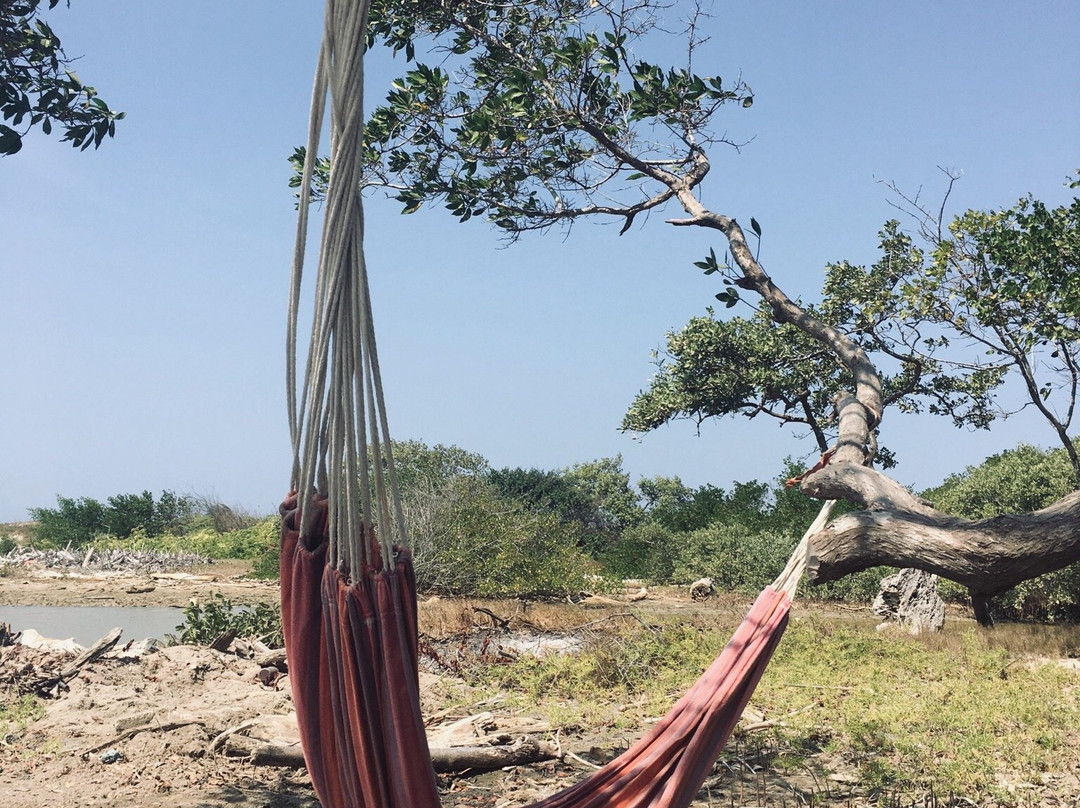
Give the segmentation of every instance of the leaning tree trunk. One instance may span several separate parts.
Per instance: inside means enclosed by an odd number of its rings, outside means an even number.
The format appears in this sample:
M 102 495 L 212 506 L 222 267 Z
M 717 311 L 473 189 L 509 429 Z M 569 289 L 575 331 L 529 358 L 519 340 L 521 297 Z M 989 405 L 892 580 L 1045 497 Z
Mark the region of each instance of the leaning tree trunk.
M 1062 568 L 1080 559 L 1080 491 L 1075 491 L 1049 507 L 1031 514 L 1001 516 L 975 521 L 948 516 L 913 496 L 905 487 L 871 467 L 871 437 L 883 414 L 881 378 L 865 351 L 847 335 L 812 316 L 784 294 L 760 266 L 746 242 L 743 231 L 734 219 L 706 210 L 693 193 L 692 183 L 672 188 L 690 218 L 668 221 L 679 226 L 702 226 L 720 230 L 727 239 L 733 260 L 741 275 L 736 284 L 761 296 L 775 322 L 795 326 L 827 347 L 848 368 L 856 389 L 838 394 L 835 404 L 839 427 L 838 441 L 827 465 L 804 476 L 800 490 L 814 498 L 847 500 L 864 510 L 839 517 L 811 538 L 807 576 L 812 583 L 823 583 L 878 565 L 920 569 L 957 582 L 969 588 L 976 617 L 982 625 L 991 625 L 987 599 L 1023 581 Z

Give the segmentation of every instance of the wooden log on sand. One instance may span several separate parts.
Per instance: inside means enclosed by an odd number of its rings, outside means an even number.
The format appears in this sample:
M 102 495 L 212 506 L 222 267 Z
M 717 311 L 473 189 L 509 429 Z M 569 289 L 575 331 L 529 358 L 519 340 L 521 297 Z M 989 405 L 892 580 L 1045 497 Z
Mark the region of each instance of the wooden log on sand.
M 486 771 L 516 765 L 524 765 L 558 757 L 559 753 L 555 745 L 525 736 L 508 745 L 433 748 L 430 750 L 434 771 L 441 773 L 472 771 Z M 255 765 L 272 766 L 300 769 L 306 767 L 299 744 L 277 745 L 236 734 L 227 737 L 221 747 L 226 755 L 246 757 Z

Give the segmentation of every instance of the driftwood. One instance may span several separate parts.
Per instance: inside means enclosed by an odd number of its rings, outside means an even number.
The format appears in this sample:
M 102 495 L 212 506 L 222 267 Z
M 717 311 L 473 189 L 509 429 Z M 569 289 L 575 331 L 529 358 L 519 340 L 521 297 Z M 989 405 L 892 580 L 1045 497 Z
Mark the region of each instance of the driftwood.
M 554 745 L 528 737 L 522 737 L 512 744 L 506 745 L 434 748 L 430 750 L 434 771 L 441 773 L 463 772 L 467 770 L 484 771 L 518 765 L 524 765 L 558 757 L 559 753 Z M 220 747 L 227 755 L 246 757 L 255 765 L 273 766 L 298 769 L 306 767 L 299 743 L 284 745 L 268 743 L 237 734 L 233 734 L 224 739 Z
M 283 673 L 287 672 L 287 661 L 286 650 L 283 648 L 270 650 L 262 653 L 255 654 L 253 661 L 262 668 L 274 667 Z
M 220 652 L 225 652 L 229 647 L 237 636 L 237 628 L 229 628 L 220 634 L 207 646 L 212 650 Z
M 85 553 L 73 551 L 69 548 L 40 550 L 30 546 L 12 549 L 9 553 L 0 556 L 0 566 L 28 566 L 39 569 L 53 568 L 92 571 L 122 571 L 147 574 L 213 563 L 211 558 L 205 555 L 190 553 L 168 553 L 152 550 L 134 550 L 113 549 L 105 550 L 90 548 Z
M 32 690 L 43 696 L 51 696 L 56 695 L 58 691 L 66 686 L 66 682 L 78 675 L 82 668 L 96 660 L 115 646 L 122 633 L 122 628 L 114 628 L 95 643 L 66 665 L 57 673 L 40 678 L 28 684 L 27 689 Z

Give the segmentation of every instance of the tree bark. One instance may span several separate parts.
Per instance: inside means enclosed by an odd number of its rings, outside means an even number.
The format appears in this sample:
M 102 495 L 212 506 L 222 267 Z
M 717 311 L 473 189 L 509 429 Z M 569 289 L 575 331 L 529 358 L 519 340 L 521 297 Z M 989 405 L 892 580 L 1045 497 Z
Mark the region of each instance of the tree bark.
M 839 465 L 827 467 L 803 480 L 803 491 L 815 497 L 840 498 L 857 503 L 867 510 L 839 517 L 810 539 L 807 575 L 811 583 L 824 583 L 873 566 L 911 567 L 939 575 L 962 584 L 982 598 L 999 594 L 1023 581 L 1064 567 L 1080 558 L 1080 491 L 1075 491 L 1045 509 L 1030 514 L 1006 515 L 976 521 L 947 516 L 920 502 L 899 484 L 878 472 L 864 467 Z
M 434 771 L 441 773 L 459 772 L 468 770 L 485 771 L 513 765 L 523 765 L 557 757 L 559 752 L 551 744 L 525 737 L 510 745 L 431 748 L 430 752 Z M 260 765 L 302 769 L 306 765 L 299 744 L 285 746 L 258 741 L 242 735 L 232 735 L 225 740 L 223 747 L 226 755 L 247 757 L 255 765 Z

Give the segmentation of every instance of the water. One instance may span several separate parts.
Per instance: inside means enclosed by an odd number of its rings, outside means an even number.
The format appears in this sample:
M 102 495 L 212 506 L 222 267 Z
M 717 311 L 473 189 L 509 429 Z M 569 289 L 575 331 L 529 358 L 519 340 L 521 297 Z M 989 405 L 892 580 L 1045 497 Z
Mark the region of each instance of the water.
M 0 622 L 8 623 L 14 632 L 32 628 L 45 637 L 59 639 L 72 638 L 81 645 L 88 647 L 115 627 L 120 627 L 124 630 L 120 643 L 152 637 L 163 640 L 166 633 L 177 634 L 176 627 L 185 621 L 182 608 L 167 607 L 77 606 L 0 606 Z

